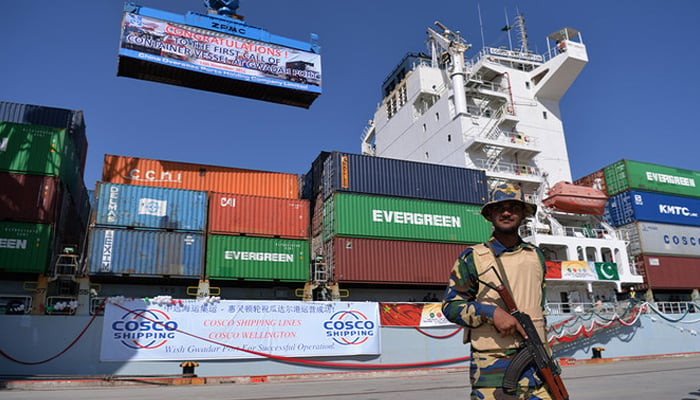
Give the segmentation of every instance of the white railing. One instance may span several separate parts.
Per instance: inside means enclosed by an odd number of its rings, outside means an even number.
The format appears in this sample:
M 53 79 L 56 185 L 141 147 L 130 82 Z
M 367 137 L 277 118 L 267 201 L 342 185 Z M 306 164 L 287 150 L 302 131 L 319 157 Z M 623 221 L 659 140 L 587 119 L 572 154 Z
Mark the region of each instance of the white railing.
M 601 314 L 611 314 L 624 312 L 629 305 L 628 299 L 614 302 L 603 302 L 599 304 L 590 302 L 573 302 L 569 303 L 553 302 L 546 302 L 545 309 L 548 315 L 559 315 L 580 314 L 590 312 L 595 312 Z M 671 301 L 657 302 L 652 303 L 657 310 L 664 314 L 700 313 L 700 304 L 693 302 Z
M 0 295 L 0 314 L 9 314 L 18 315 L 27 314 L 31 311 L 32 307 L 32 297 L 25 295 L 6 295 L 2 294 L 4 295 Z
M 97 311 L 99 315 L 104 315 L 104 307 L 100 307 L 102 303 L 107 298 L 103 297 L 92 297 L 90 298 L 89 311 L 90 315 L 94 315 Z
M 45 313 L 49 315 L 74 315 L 78 306 L 77 298 L 69 296 L 48 296 L 46 299 L 45 309 Z
M 474 161 L 477 167 L 478 168 L 493 172 L 515 174 L 513 175 L 540 177 L 542 172 L 536 167 L 523 164 L 519 164 L 503 162 L 499 162 L 493 165 L 486 159 L 475 159 Z
M 564 232 L 565 236 L 573 237 L 588 238 L 612 239 L 615 237 L 605 229 L 595 228 L 580 227 L 564 226 Z
M 700 313 L 700 307 L 697 303 L 689 302 L 667 301 L 658 301 L 653 303 L 657 309 L 661 312 L 665 314 L 683 314 L 687 312 L 694 313 Z
M 465 63 L 467 68 L 473 68 L 482 58 L 486 58 L 489 61 L 493 61 L 497 58 L 506 59 L 509 61 L 522 62 L 529 62 L 535 64 L 540 64 L 548 59 L 546 55 L 541 55 L 529 53 L 525 53 L 514 50 L 510 50 L 503 48 L 497 48 L 485 47 L 476 55 L 466 62 Z

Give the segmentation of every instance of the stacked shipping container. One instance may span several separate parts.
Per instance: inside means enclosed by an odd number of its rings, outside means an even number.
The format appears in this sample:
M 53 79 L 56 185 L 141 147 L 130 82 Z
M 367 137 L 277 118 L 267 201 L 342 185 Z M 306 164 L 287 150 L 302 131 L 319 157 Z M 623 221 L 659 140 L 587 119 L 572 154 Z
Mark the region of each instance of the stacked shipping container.
M 213 279 L 239 279 L 259 281 L 280 281 L 305 282 L 309 280 L 309 202 L 296 198 L 281 198 L 235 194 L 236 188 L 231 186 L 226 193 L 211 193 L 209 207 L 209 225 L 207 243 L 207 276 Z
M 104 275 L 115 275 L 162 276 L 192 278 L 199 278 L 203 271 L 203 238 L 205 226 L 207 199 L 206 192 L 145 186 L 117 184 L 101 182 L 97 184 L 95 212 L 91 222 L 88 267 L 89 273 L 95 276 Z
M 47 273 L 62 248 L 67 245 L 82 247 L 90 207 L 83 179 L 83 171 L 87 149 L 84 123 L 81 111 L 54 108 L 0 101 L 0 188 L 0 271 L 24 273 Z
M 308 251 L 309 201 L 298 199 L 298 177 L 292 174 L 106 155 L 103 170 L 103 182 L 99 184 L 91 247 L 90 270 L 93 274 L 136 274 L 144 276 L 176 276 L 193 278 L 300 281 L 308 281 Z M 138 248 L 140 258 L 129 255 Z
M 397 285 L 445 285 L 450 267 L 466 245 L 488 240 L 491 225 L 479 214 L 480 207 L 486 200 L 487 190 L 484 172 L 470 169 L 336 152 L 323 152 L 314 162 L 304 180 L 303 195 L 312 201 L 312 256 L 323 258 L 335 281 L 342 283 L 373 283 Z
M 578 180 L 574 183 L 590 186 L 594 179 L 598 179 L 610 198 L 607 204 L 603 220 L 625 232 L 630 238 L 629 254 L 635 258 L 636 263 L 644 268 L 646 285 L 652 289 L 673 290 L 690 290 L 700 287 L 700 209 L 700 172 L 628 160 L 622 160 Z

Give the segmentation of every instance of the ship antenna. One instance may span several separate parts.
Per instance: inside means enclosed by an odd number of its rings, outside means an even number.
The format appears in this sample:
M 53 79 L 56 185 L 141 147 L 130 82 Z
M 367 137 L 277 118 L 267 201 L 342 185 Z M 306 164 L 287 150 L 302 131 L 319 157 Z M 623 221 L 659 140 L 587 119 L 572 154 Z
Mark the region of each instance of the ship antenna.
M 503 30 L 506 30 L 508 34 L 509 44 L 509 49 L 512 50 L 513 50 L 511 34 L 511 25 L 510 27 L 508 20 L 507 11 L 504 7 L 504 13 L 506 24 Z
M 480 9 L 480 5 L 481 4 L 477 3 L 478 14 L 479 18 L 481 34 L 482 45 L 482 49 L 486 48 L 485 43 L 483 27 L 483 24 L 482 17 Z

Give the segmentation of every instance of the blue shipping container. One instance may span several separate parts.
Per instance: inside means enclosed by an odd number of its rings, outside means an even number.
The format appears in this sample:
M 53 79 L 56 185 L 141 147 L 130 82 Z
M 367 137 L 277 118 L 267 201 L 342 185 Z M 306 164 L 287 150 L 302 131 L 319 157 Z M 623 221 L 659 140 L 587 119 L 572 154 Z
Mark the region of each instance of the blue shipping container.
M 607 204 L 603 220 L 614 226 L 622 226 L 638 221 L 654 222 L 673 225 L 700 226 L 700 198 L 694 198 L 669 195 L 667 194 L 628 190 L 611 197 Z
M 100 182 L 97 187 L 97 198 L 93 224 L 101 226 L 114 226 L 192 231 L 202 232 L 205 228 L 207 201 L 207 192 L 167 188 L 108 183 Z
M 97 228 L 90 228 L 90 242 L 87 262 L 90 275 L 119 275 L 128 274 L 134 276 L 199 278 L 203 270 L 203 235 L 198 233 Z
M 402 197 L 480 205 L 485 203 L 488 192 L 485 172 L 481 170 L 401 160 L 335 152 L 324 161 L 323 188 L 323 198 L 326 199 L 335 192 L 350 192 L 395 197 Z

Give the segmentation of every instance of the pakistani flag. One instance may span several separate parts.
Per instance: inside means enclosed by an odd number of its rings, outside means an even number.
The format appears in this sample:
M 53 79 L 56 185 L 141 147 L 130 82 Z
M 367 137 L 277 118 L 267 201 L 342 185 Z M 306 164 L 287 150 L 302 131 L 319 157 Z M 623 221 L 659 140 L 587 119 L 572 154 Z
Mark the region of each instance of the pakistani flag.
M 596 262 L 595 265 L 596 272 L 599 280 L 619 280 L 619 275 L 617 270 L 617 266 L 615 263 L 605 262 Z

